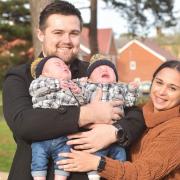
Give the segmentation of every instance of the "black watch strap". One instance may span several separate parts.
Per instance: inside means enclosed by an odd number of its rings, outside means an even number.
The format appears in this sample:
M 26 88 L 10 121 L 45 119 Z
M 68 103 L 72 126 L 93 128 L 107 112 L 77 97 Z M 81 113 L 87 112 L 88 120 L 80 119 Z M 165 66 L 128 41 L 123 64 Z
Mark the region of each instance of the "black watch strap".
M 103 156 L 101 156 L 101 158 L 99 162 L 99 164 L 97 170 L 99 172 L 103 171 L 105 169 L 106 161 L 105 157 Z

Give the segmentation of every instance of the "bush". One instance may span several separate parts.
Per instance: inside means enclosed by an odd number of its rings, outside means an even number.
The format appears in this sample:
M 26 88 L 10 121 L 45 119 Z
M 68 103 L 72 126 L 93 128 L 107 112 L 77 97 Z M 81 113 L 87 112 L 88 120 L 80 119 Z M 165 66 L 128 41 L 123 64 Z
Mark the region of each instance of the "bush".
M 31 45 L 31 43 L 27 43 L 26 45 L 17 46 L 10 50 L 12 51 L 9 51 L 9 54 L 0 56 L 0 89 L 2 89 L 2 83 L 5 75 L 8 69 L 12 67 L 13 66 L 21 64 L 27 62 L 29 58 L 26 53 L 29 48 Z
M 1 34 L 3 34 L 3 37 L 7 40 L 9 41 L 14 39 L 16 38 L 25 39 L 31 41 L 32 41 L 32 37 L 31 26 L 29 25 L 22 25 L 24 26 L 20 25 L 22 26 L 18 25 L 14 25 L 12 26 L 8 24 L 0 24 Z

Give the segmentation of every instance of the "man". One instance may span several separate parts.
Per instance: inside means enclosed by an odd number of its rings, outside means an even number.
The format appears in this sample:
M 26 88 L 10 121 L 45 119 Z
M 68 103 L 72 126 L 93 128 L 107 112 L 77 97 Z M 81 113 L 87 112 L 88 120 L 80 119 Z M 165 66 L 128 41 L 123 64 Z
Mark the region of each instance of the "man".
M 31 164 L 31 143 L 37 141 L 55 138 L 64 135 L 75 133 L 79 131 L 79 128 L 90 123 L 104 123 L 111 124 L 113 119 L 119 119 L 121 113 L 117 107 L 121 102 L 100 102 L 98 99 L 85 106 L 79 107 L 65 107 L 63 106 L 57 110 L 51 109 L 33 109 L 31 98 L 28 91 L 31 80 L 32 82 L 32 77 L 30 73 L 30 63 L 25 64 L 12 69 L 6 74 L 3 90 L 3 96 L 4 114 L 6 121 L 13 133 L 14 138 L 17 144 L 17 148 L 8 180 L 32 180 L 30 164 Z M 79 51 L 80 41 L 80 37 L 82 26 L 82 20 L 80 12 L 70 3 L 63 1 L 58 1 L 47 6 L 40 14 L 39 29 L 37 35 L 42 44 L 42 52 L 40 56 L 45 56 L 55 55 L 60 57 L 67 64 L 68 64 L 72 73 L 72 78 L 78 78 L 85 76 L 88 63 L 77 60 L 77 55 Z M 138 137 L 139 133 L 144 127 L 142 113 L 137 110 L 138 116 L 141 122 L 135 121 L 130 121 L 122 120 L 121 124 L 118 124 L 118 134 L 123 132 L 123 138 L 121 136 L 121 141 L 123 141 L 127 138 L 126 142 L 129 143 L 137 137 Z M 86 174 L 72 173 L 69 179 L 79 180 L 87 179 Z M 52 161 L 50 161 L 48 171 L 47 180 L 53 180 L 53 176 Z M 107 125 L 112 127 L 108 130 L 116 142 L 117 138 L 115 135 L 117 128 L 111 125 Z M 97 109 L 101 109 L 101 111 L 97 111 Z M 132 125 L 135 128 L 132 130 Z M 123 126 L 124 131 L 121 130 Z

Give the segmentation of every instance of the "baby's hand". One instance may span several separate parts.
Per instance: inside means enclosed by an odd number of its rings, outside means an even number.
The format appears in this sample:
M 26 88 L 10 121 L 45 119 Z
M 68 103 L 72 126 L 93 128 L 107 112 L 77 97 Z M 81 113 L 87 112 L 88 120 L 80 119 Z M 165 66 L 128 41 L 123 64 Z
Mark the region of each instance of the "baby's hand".
M 60 81 L 60 88 L 64 89 L 68 89 L 69 88 L 69 84 L 68 81 L 64 80 L 60 80 L 59 83 Z
M 134 90 L 138 88 L 139 87 L 139 83 L 132 81 L 134 82 L 130 82 L 128 85 L 128 86 L 130 90 Z
M 60 88 L 64 89 L 67 90 L 65 89 L 69 89 L 74 93 L 80 93 L 81 91 L 81 90 L 78 86 L 77 84 L 72 81 L 62 80 L 58 81 L 60 82 Z
M 76 94 L 81 92 L 81 90 L 76 83 L 72 82 L 71 81 L 69 88 L 70 88 L 72 92 Z

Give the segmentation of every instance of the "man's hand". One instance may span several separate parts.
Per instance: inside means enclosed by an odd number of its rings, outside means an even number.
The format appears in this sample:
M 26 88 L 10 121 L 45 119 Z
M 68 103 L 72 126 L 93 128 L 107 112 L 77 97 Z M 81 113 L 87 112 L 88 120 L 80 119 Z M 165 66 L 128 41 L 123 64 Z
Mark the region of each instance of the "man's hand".
M 82 150 L 89 153 L 93 153 L 108 146 L 113 143 L 116 142 L 116 129 L 113 125 L 103 124 L 95 124 L 91 126 L 89 131 L 81 132 L 71 135 L 68 136 L 68 140 L 69 139 L 67 143 L 69 145 L 73 145 L 74 149 L 78 150 Z
M 91 123 L 106 124 L 112 124 L 113 122 L 113 120 L 118 120 L 121 118 L 122 114 L 122 113 L 119 107 L 117 107 L 123 104 L 123 102 L 121 101 L 115 101 L 117 100 L 106 102 L 102 102 L 101 99 L 102 95 L 102 91 L 103 90 L 99 89 L 96 94 L 95 98 L 91 101 L 91 103 L 81 107 L 80 110 L 79 126 L 82 127 L 86 125 Z

